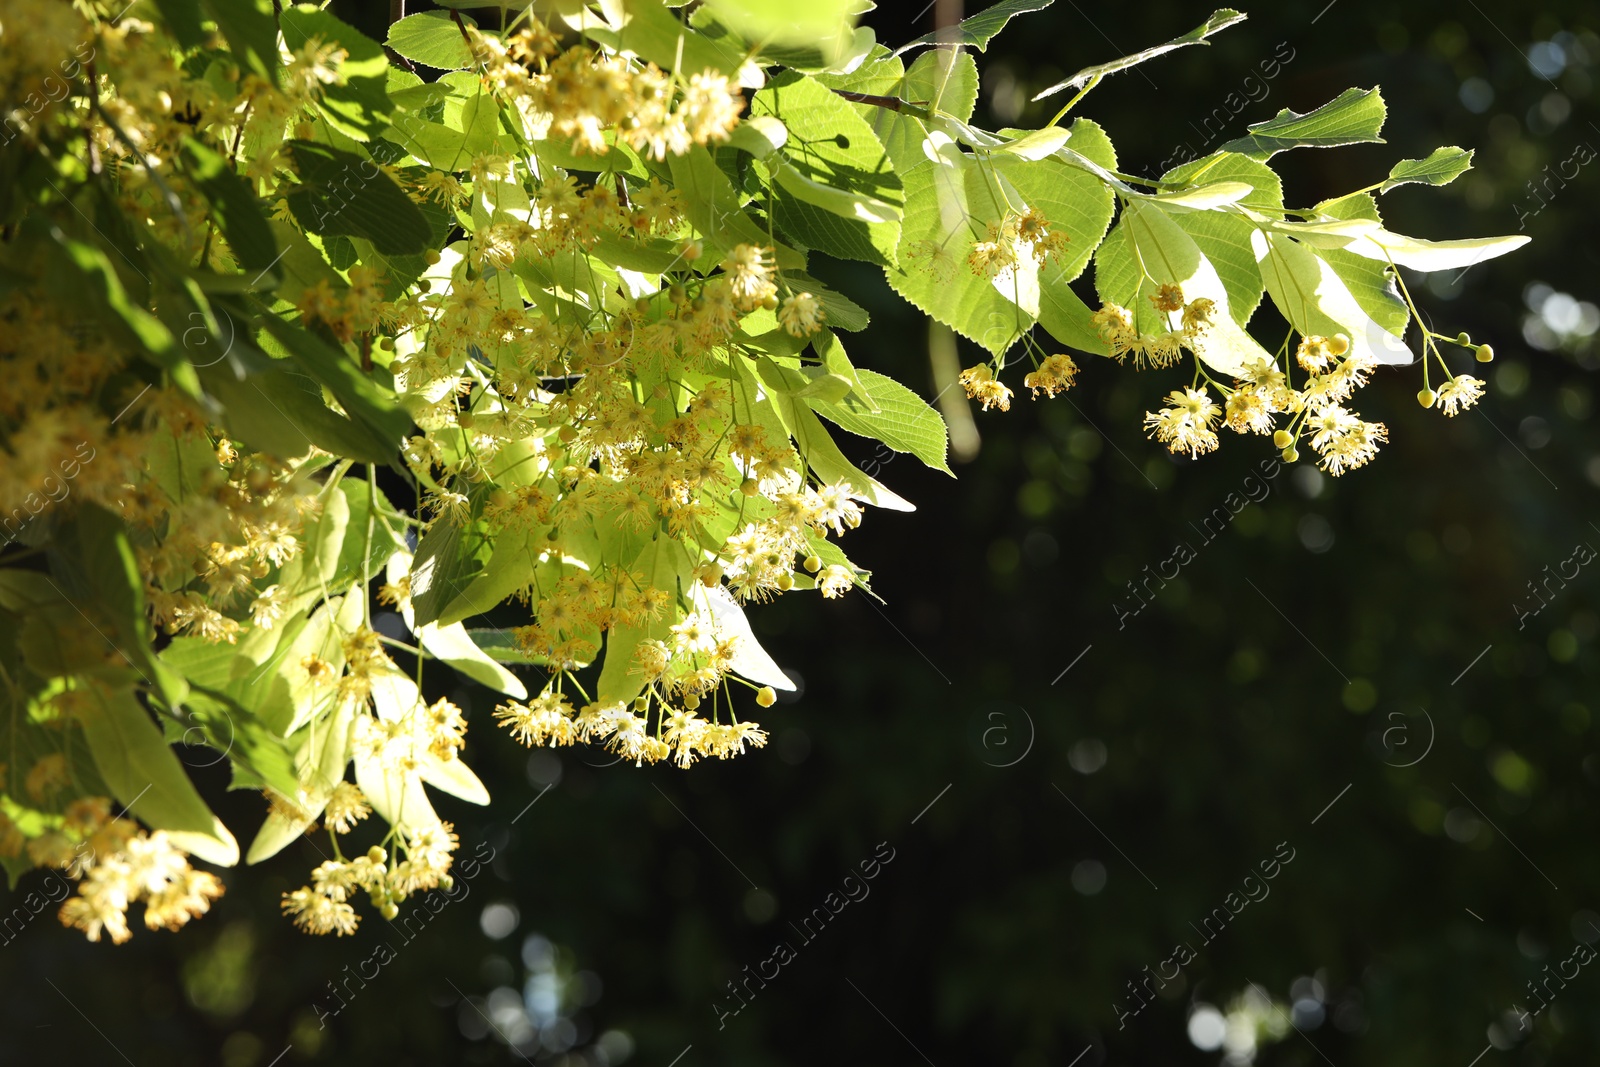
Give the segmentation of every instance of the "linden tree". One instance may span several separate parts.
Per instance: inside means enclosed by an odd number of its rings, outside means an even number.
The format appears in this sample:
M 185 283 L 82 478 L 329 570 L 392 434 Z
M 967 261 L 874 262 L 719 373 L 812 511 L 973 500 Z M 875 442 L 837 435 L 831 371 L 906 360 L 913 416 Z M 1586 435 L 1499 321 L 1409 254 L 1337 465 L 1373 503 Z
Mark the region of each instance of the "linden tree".
M 752 635 L 746 610 L 795 589 L 838 598 L 868 584 L 839 543 L 869 509 L 912 506 L 854 464 L 840 434 L 869 439 L 947 472 L 945 423 L 919 394 L 881 373 L 851 335 L 869 324 L 863 307 L 810 272 L 816 254 L 880 266 L 895 292 L 988 353 L 959 383 L 985 407 L 1009 408 L 1013 385 L 1055 397 L 1088 365 L 1193 370 L 1144 421 L 1152 438 L 1192 456 L 1217 448 L 1221 429 L 1266 436 L 1291 461 L 1303 442 L 1334 475 L 1370 461 L 1387 431 L 1347 407 L 1377 366 L 1418 362 L 1405 337 L 1417 314 L 1397 269 L 1452 270 L 1513 250 L 1523 237 L 1431 242 L 1387 230 L 1378 198 L 1404 183 L 1444 185 L 1467 168 L 1471 153 L 1449 146 L 1401 163 L 1370 186 L 1304 209 L 1287 207 L 1270 159 L 1284 151 L 1378 141 L 1386 110 L 1377 89 L 1347 91 L 1305 115 L 1286 111 L 1154 181 L 1121 173 L 1108 131 L 1073 111 L 1103 79 L 1242 20 L 1224 9 L 1182 38 L 1084 70 L 1044 93 L 1066 102 L 1040 130 L 975 127 L 979 53 L 1010 19 L 1049 1 L 1011 0 L 892 51 L 854 21 L 863 3 L 619 0 L 424 12 L 398 19 L 379 43 L 317 6 L 246 0 L 12 0 L 0 14 L 0 523 L 0 679 L 8 724 L 0 785 L 0 857 L 13 881 L 31 867 L 61 867 L 79 881 L 60 918 L 92 939 L 126 940 L 133 903 L 149 928 L 179 928 L 223 891 L 210 866 L 262 862 L 321 823 L 332 853 L 282 905 L 309 932 L 351 933 L 362 897 L 388 919 L 410 895 L 448 885 L 456 836 L 432 806 L 435 790 L 482 805 L 489 793 L 460 756 L 468 723 L 460 707 L 423 696 L 430 674 L 448 667 L 504 696 L 493 717 L 524 745 L 600 744 L 633 763 L 727 758 L 766 743 L 758 716 L 790 682 Z M 260 826 L 226 826 L 210 811 L 175 749 L 207 752 L 265 801 Z M 1452 415 L 1477 400 L 1483 383 L 1450 367 L 1442 345 L 1491 350 L 1421 328 L 1422 402 Z M 1266 296 L 1292 329 L 1274 348 L 1246 328 Z

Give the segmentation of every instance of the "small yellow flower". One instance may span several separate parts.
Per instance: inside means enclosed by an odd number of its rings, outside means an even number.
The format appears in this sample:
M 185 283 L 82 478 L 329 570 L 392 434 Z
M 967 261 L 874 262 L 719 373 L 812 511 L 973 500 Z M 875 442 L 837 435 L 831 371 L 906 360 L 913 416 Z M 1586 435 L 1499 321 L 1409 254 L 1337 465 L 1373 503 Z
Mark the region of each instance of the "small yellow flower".
M 988 365 L 980 365 L 963 370 L 957 379 L 968 397 L 979 401 L 985 411 L 997 406 L 1002 412 L 1009 411 L 1012 390 L 996 379 Z
M 328 827 L 335 833 L 348 834 L 356 823 L 366 818 L 371 812 L 371 808 L 359 787 L 352 783 L 342 781 L 334 788 L 324 811 L 324 819 Z
M 1473 406 L 1483 394 L 1485 381 L 1469 375 L 1459 375 L 1442 386 L 1438 392 L 1438 404 L 1447 416 L 1452 416 Z
M 819 331 L 826 316 L 821 302 L 808 291 L 789 296 L 783 301 L 777 313 L 778 321 L 790 335 L 797 337 L 807 337 Z
M 1024 386 L 1030 389 L 1034 399 L 1042 392 L 1052 398 L 1059 393 L 1068 390 L 1074 383 L 1079 369 L 1070 356 L 1063 354 L 1055 354 L 1047 357 L 1035 371 L 1029 373 L 1024 379 Z
M 1147 413 L 1144 422 L 1150 436 L 1164 444 L 1174 453 L 1189 452 L 1192 458 L 1217 448 L 1219 442 L 1213 427 L 1222 414 L 1222 409 L 1214 403 L 1204 389 L 1185 388 L 1173 391 L 1167 397 L 1168 407 L 1157 413 Z

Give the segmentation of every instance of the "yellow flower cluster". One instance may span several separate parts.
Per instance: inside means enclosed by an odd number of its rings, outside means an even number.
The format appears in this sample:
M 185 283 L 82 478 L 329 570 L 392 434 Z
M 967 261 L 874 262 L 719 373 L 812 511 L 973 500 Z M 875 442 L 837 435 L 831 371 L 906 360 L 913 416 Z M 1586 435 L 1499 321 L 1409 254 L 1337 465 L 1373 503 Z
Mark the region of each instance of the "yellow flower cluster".
M 996 406 L 1002 412 L 1009 411 L 1012 390 L 995 377 L 991 368 L 984 363 L 959 372 L 958 381 L 968 398 L 979 401 L 984 411 Z
M 145 832 L 128 819 L 110 816 L 110 800 L 104 797 L 83 797 L 69 804 L 60 829 L 48 831 L 29 842 L 29 856 L 39 866 L 59 867 L 78 882 L 77 894 L 64 901 L 58 915 L 64 925 L 82 930 L 90 941 L 98 941 L 103 934 L 119 945 L 131 937 L 126 915 L 131 904 L 143 902 L 146 928 L 175 930 L 207 912 L 224 888 L 214 875 L 191 868 L 185 853 L 175 846 L 164 831 Z
M 1157 333 L 1142 333 L 1135 327 L 1133 315 L 1128 309 L 1108 303 L 1091 315 L 1090 321 L 1103 341 L 1110 347 L 1112 357 L 1120 362 L 1131 355 L 1136 369 L 1144 367 L 1161 368 L 1177 363 L 1185 349 L 1193 351 L 1195 344 L 1209 326 L 1215 311 L 1214 302 L 1207 298 L 1198 298 L 1185 303 L 1180 286 L 1166 285 L 1149 298 L 1166 322 L 1167 328 Z
M 738 85 L 712 71 L 667 73 L 642 60 L 588 48 L 563 49 L 536 18 L 506 37 L 467 27 L 476 69 L 512 136 L 450 164 L 405 157 L 378 166 L 417 202 L 454 215 L 467 238 L 424 254 L 425 276 L 402 288 L 400 258 L 341 264 L 333 240 L 288 209 L 300 181 L 286 139 L 327 140 L 332 102 L 354 82 L 349 48 L 323 36 L 281 41 L 277 82 L 238 66 L 215 36 L 205 62 L 189 62 L 164 29 L 131 16 L 104 21 L 92 6 L 20 0 L 0 15 L 0 76 L 12 126 L 26 137 L 66 142 L 146 243 L 202 273 L 241 277 L 238 258 L 183 158 L 190 138 L 224 157 L 271 209 L 284 261 L 327 259 L 241 296 L 320 337 L 395 395 L 418 427 L 400 454 L 419 487 L 419 532 L 454 526 L 527 542 L 534 575 L 512 593 L 529 608 L 516 645 L 553 672 L 545 692 L 503 704 L 495 716 L 526 744 L 600 743 L 632 761 L 725 759 L 766 743 L 766 732 L 735 711 L 736 700 L 771 707 L 775 694 L 740 677 L 758 654 L 739 607 L 799 588 L 838 598 L 863 580 L 830 542 L 861 522 L 864 481 L 822 475 L 796 442 L 780 379 L 822 362 L 814 355 L 757 359 L 747 342 L 760 333 L 825 343 L 832 297 L 814 279 L 788 275 L 792 252 L 755 239 L 708 253 L 679 193 L 659 179 L 612 173 L 580 182 L 527 146 L 556 139 L 589 156 L 638 154 L 656 161 L 728 138 L 746 105 Z M 0 298 L 0 377 L 30 387 L 0 391 L 0 513 L 8 538 L 35 517 L 93 502 L 123 519 L 151 619 L 165 633 L 236 646 L 241 657 L 293 641 L 361 593 L 323 587 L 326 570 L 316 548 L 349 465 L 313 447 L 302 457 L 255 453 L 220 427 L 205 371 L 225 355 L 206 327 L 184 332 L 171 356 L 202 370 L 203 387 L 133 359 L 124 339 L 86 328 L 82 311 L 31 287 Z M 449 700 L 385 708 L 400 672 L 371 626 L 344 613 L 320 646 L 294 645 L 281 670 L 296 703 L 296 738 L 345 722 L 355 764 L 407 783 L 460 757 L 467 722 Z M 322 864 L 282 906 L 308 932 L 342 934 L 356 930 L 358 890 L 389 918 L 409 894 L 448 884 L 456 838 L 448 823 L 400 817 L 351 782 L 317 785 L 303 766 L 298 790 L 270 794 L 268 820 L 304 829 L 320 817 L 337 842 L 376 812 L 395 821 L 379 847 Z M 37 832 L 0 817 L 0 853 L 60 866 L 86 843 L 83 886 L 62 917 L 92 937 L 127 938 L 127 905 L 143 901 L 147 925 L 172 927 L 204 912 L 222 885 L 192 868 L 168 836 L 101 814 L 102 826 Z M 619 652 L 640 697 L 575 710 L 564 695 L 603 648 L 642 627 L 652 634 Z M 1009 217 L 990 234 L 1007 254 L 1042 262 L 1067 241 L 1031 211 Z M 66 755 L 35 760 L 21 787 L 44 810 L 82 802 Z M 387 601 L 409 613 L 411 578 L 392 570 Z M 652 572 L 641 552 L 656 542 L 680 573 Z M 187 307 L 161 296 L 160 318 L 177 334 Z M 1076 369 L 1050 362 L 1041 387 L 1054 394 Z M 650 269 L 613 269 L 597 250 L 621 250 Z M 87 629 L 62 643 L 97 649 L 104 643 Z M 99 71 L 92 98 L 81 89 L 89 56 Z M 599 552 L 595 540 L 616 534 L 626 552 Z M 130 304 L 148 301 L 127 274 Z
M 311 884 L 283 894 L 281 908 L 305 933 L 343 936 L 355 933 L 361 919 L 351 902 L 358 892 L 365 892 L 371 904 L 388 920 L 398 916 L 398 906 L 418 891 L 451 888 L 450 870 L 459 840 L 450 823 L 441 822 L 418 829 L 409 829 L 398 835 L 397 847 L 392 853 L 377 845 L 353 859 L 340 858 L 323 862 L 312 871 Z
M 530 16 L 530 23 L 506 41 L 468 26 L 466 31 L 484 82 L 520 111 L 531 124 L 571 143 L 577 152 L 598 155 L 608 152 L 613 142 L 621 142 L 655 161 L 686 153 L 692 147 L 726 139 L 738 123 L 744 99 L 726 76 L 707 70 L 687 76 L 665 73 L 653 64 L 639 65 L 583 47 L 570 48 L 550 58 L 556 47 L 547 27 Z
M 1031 259 L 1036 265 L 1043 265 L 1050 257 L 1064 253 L 1071 237 L 1063 232 L 1052 230 L 1048 219 L 1034 207 L 1023 212 L 1009 211 L 999 220 L 989 222 L 985 239 L 976 242 L 968 255 L 968 267 L 978 276 L 990 278 L 1000 278 L 1010 275 L 1023 260 Z

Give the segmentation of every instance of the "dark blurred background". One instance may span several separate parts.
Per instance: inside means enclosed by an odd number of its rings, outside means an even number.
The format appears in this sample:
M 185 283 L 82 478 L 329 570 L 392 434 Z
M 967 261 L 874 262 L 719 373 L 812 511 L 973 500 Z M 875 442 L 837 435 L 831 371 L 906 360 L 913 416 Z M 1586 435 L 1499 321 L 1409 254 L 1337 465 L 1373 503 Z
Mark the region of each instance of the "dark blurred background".
M 1303 205 L 1379 180 L 1393 161 L 1451 143 L 1477 150 L 1476 169 L 1442 191 L 1410 186 L 1383 198 L 1390 227 L 1429 238 L 1530 232 L 1530 248 L 1463 272 L 1406 278 L 1436 329 L 1494 343 L 1487 398 L 1453 421 L 1416 406 L 1417 371 L 1386 369 L 1360 398 L 1363 414 L 1389 423 L 1392 441 L 1372 466 L 1334 481 L 1303 463 L 1261 480 L 1267 442 L 1233 437 L 1203 461 L 1175 460 L 1139 433 L 1140 415 L 1182 376 L 1134 375 L 1091 360 L 1069 396 L 975 417 L 982 447 L 954 482 L 898 456 L 877 475 L 920 507 L 914 516 L 875 511 L 845 545 L 887 603 L 794 596 L 752 612 L 755 630 L 804 690 L 765 715 L 770 747 L 731 763 L 636 769 L 596 752 L 523 750 L 488 720 L 495 697 L 440 669 L 428 687 L 470 709 L 469 758 L 496 797 L 487 810 L 434 796 L 470 855 L 495 857 L 418 933 L 368 917 L 354 938 L 307 938 L 278 916 L 279 893 L 302 884 L 320 856 L 303 842 L 256 870 L 225 873 L 228 893 L 205 920 L 176 935 L 139 931 L 128 946 L 89 945 L 45 915 L 0 946 L 0 1054 L 19 1064 L 48 1049 L 129 1064 L 335 1064 L 792 1065 L 821 1062 L 967 1064 L 1593 1064 L 1600 1055 L 1600 967 L 1583 966 L 1600 934 L 1600 758 L 1595 755 L 1597 572 L 1575 548 L 1600 545 L 1600 436 L 1591 420 L 1597 352 L 1600 17 L 1592 3 L 1338 1 L 1258 7 L 1245 25 L 1105 82 L 1077 110 L 1108 128 L 1127 171 L 1154 176 L 1230 96 L 1246 98 L 1226 137 L 1284 107 L 1307 111 L 1348 86 L 1381 85 L 1389 103 L 1388 144 L 1278 156 L 1290 202 Z M 1028 98 L 1069 72 L 1187 31 L 1210 7 L 1159 1 L 1116 5 L 1063 2 L 1017 19 L 983 56 L 982 124 L 1038 126 L 1054 111 Z M 848 341 L 855 360 L 933 393 L 925 327 L 870 268 L 819 266 L 872 310 L 873 327 Z M 245 840 L 260 817 L 258 797 L 222 794 L 223 777 L 200 748 L 186 757 Z M 1126 583 L 1158 569 L 1185 542 L 1198 555 L 1137 614 Z M 933 28 L 934 12 L 881 9 L 867 19 L 891 46 Z M 1203 519 L 1254 484 L 1257 498 L 1208 543 Z M 801 921 L 830 902 L 840 911 L 819 933 Z M 877 853 L 876 878 L 848 882 Z M 1172 979 L 1180 942 L 1195 955 Z

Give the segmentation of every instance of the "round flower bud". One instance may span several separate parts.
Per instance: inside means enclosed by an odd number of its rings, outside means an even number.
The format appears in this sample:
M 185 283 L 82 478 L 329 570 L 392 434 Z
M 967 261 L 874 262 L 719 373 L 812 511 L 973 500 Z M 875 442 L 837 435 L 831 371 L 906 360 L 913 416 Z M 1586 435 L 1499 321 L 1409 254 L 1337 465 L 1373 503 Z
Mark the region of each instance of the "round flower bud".
M 1347 334 L 1339 333 L 1329 338 L 1328 343 L 1329 351 L 1335 356 L 1343 357 L 1349 350 L 1350 346 L 1350 339 Z
M 741 483 L 738 490 L 744 495 L 748 497 L 757 495 L 759 491 L 759 482 L 754 478 L 747 477 Z
M 392 902 L 386 902 L 380 907 L 380 912 L 384 919 L 391 921 L 397 918 L 399 911 L 398 906 Z
M 777 577 L 776 584 L 780 591 L 788 591 L 793 588 L 794 580 L 790 573 L 784 572 Z
M 577 430 L 569 425 L 562 425 L 558 431 L 558 439 L 564 444 L 570 444 L 577 438 L 578 434 Z
M 437 265 L 441 260 L 441 254 L 436 250 L 430 249 L 424 252 L 424 259 L 427 264 L 432 265 Z
M 648 696 L 638 696 L 634 701 L 634 709 L 642 713 L 648 711 L 650 702 Z
M 635 301 L 635 310 L 640 314 L 644 314 L 648 313 L 651 307 L 651 302 L 649 298 L 641 297 Z
M 693 710 L 697 709 L 701 701 L 699 695 L 691 692 L 692 693 L 685 693 L 682 699 L 685 708 L 689 710 Z
M 441 876 L 439 880 L 438 887 L 443 891 L 448 892 L 453 888 L 454 882 L 452 876 L 447 874 Z
M 773 706 L 777 700 L 775 690 L 770 686 L 763 686 L 756 692 L 756 700 L 759 705 L 764 708 Z
M 707 588 L 715 587 L 720 581 L 724 572 L 720 563 L 713 562 L 703 568 L 700 581 Z
M 402 903 L 407 899 L 408 895 L 404 890 L 397 890 L 391 894 L 390 899 L 396 903 Z
M 1477 347 L 1476 358 L 1478 362 L 1488 363 L 1494 359 L 1494 351 L 1490 345 L 1486 344 Z
M 806 557 L 803 564 L 807 571 L 814 574 L 820 571 L 823 562 L 819 556 L 813 554 Z
M 1420 405 L 1425 408 L 1431 408 L 1434 404 L 1437 398 L 1436 393 L 1430 389 L 1423 389 L 1417 393 L 1417 400 Z
M 1292 447 L 1283 449 L 1281 453 L 1281 457 L 1285 462 L 1292 463 L 1298 461 L 1298 452 Z
M 473 412 L 469 410 L 462 410 L 457 412 L 456 419 L 457 424 L 460 428 L 467 429 L 472 429 L 475 425 L 475 416 Z
M 1283 429 L 1279 429 L 1274 433 L 1273 440 L 1274 445 L 1281 449 L 1286 449 L 1291 446 L 1294 440 L 1294 436 L 1288 431 Z
M 374 864 L 384 863 L 387 857 L 384 849 L 380 846 L 374 845 L 368 850 L 367 857 L 369 861 Z
M 671 302 L 675 304 L 683 304 L 687 298 L 687 294 L 684 286 L 679 283 L 673 283 L 668 290 L 668 297 Z
M 1470 338 L 1467 332 L 1463 331 L 1458 334 L 1456 341 L 1457 344 L 1463 347 L 1470 347 L 1471 343 Z
M 391 351 L 395 348 L 395 343 L 392 337 L 385 335 L 379 339 L 378 346 L 381 350 Z
M 778 307 L 779 301 L 775 293 L 770 293 L 761 301 L 761 307 L 767 310 L 773 310 Z
M 703 243 L 698 240 L 685 242 L 681 250 L 681 254 L 684 259 L 691 262 L 699 259 L 703 254 Z

